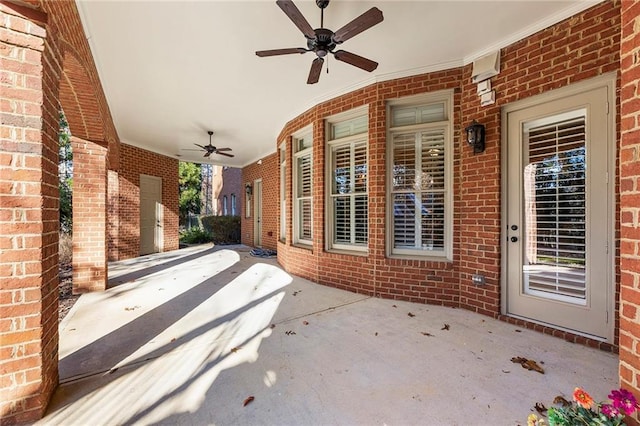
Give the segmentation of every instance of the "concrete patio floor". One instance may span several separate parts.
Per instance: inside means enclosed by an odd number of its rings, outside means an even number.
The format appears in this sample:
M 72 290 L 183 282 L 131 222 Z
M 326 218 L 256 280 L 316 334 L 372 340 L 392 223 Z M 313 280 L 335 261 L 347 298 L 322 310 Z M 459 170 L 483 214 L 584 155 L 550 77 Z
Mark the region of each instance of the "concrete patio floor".
M 570 398 L 575 385 L 583 387 L 597 400 L 604 400 L 611 389 L 618 386 L 618 356 L 588 348 L 459 309 L 372 298 L 318 285 L 285 273 L 274 259 L 253 258 L 245 246 L 219 247 L 202 246 L 110 264 L 110 290 L 83 295 L 60 325 L 60 383 L 45 417 L 37 424 L 58 425 L 182 424 L 187 425 L 468 425 L 524 425 L 536 401 L 549 405 L 557 394 Z M 545 374 L 529 371 L 509 360 L 517 355 L 537 361 L 545 370 Z

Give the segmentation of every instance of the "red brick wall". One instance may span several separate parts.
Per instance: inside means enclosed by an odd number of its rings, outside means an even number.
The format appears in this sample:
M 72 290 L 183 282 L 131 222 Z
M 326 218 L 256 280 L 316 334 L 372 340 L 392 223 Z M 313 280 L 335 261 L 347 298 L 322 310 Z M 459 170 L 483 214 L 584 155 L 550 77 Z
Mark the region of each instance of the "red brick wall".
M 502 72 L 491 80 L 497 95 L 496 104 L 481 108 L 475 85 L 471 83 L 471 66 L 374 84 L 316 106 L 285 125 L 276 143 L 287 141 L 287 174 L 288 226 L 286 243 L 278 242 L 278 258 L 288 271 L 324 284 L 362 293 L 394 299 L 461 307 L 494 317 L 500 317 L 500 211 L 501 205 L 500 148 L 500 108 L 508 103 L 618 69 L 619 65 L 620 11 L 618 2 L 604 2 L 582 13 L 535 34 L 502 50 Z M 385 101 L 443 89 L 454 89 L 453 146 L 454 163 L 453 182 L 454 203 L 453 262 L 392 259 L 385 257 L 385 192 L 386 118 Z M 365 256 L 331 253 L 324 251 L 325 167 L 324 118 L 368 104 L 369 112 L 369 253 Z M 314 244 L 310 249 L 292 246 L 291 216 L 292 166 L 291 135 L 310 124 L 314 125 L 313 163 L 314 167 Z M 474 118 L 487 126 L 487 150 L 481 155 L 471 155 L 467 146 L 461 147 L 461 132 Z M 609 349 L 614 346 L 520 321 L 521 325 L 564 337 L 569 340 Z M 255 177 L 279 174 L 277 168 L 259 174 L 255 164 L 244 169 L 246 176 Z M 486 275 L 486 286 L 471 285 L 471 276 L 474 272 Z M 277 178 L 273 184 L 279 189 Z
M 120 260 L 139 256 L 140 249 L 139 191 L 140 183 L 140 175 L 143 174 L 162 178 L 162 192 L 164 241 L 163 245 L 164 251 L 178 249 L 178 223 L 179 219 L 178 200 L 178 160 L 125 144 L 120 144 L 119 205 L 119 219 L 118 252 Z
M 612 2 L 605 2 L 501 50 L 501 73 L 492 79 L 491 83 L 496 92 L 496 104 L 481 108 L 475 85 L 471 81 L 471 66 L 464 67 L 462 82 L 462 116 L 461 129 L 474 119 L 486 125 L 486 152 L 480 155 L 463 154 L 459 159 L 458 172 L 465 181 L 459 188 L 461 225 L 460 230 L 460 253 L 464 253 L 464 259 L 460 259 L 460 302 L 463 307 L 492 316 L 500 311 L 500 197 L 501 125 L 500 108 L 506 104 L 619 69 L 619 38 L 620 27 L 619 6 Z M 474 272 L 486 275 L 487 286 L 479 287 L 471 284 L 471 276 Z M 542 326 L 505 318 L 520 325 L 551 333 L 553 330 Z M 578 342 L 587 342 L 583 337 L 562 333 L 566 339 Z M 593 341 L 588 341 L 593 345 L 608 347 Z
M 250 246 L 254 246 L 254 232 L 255 208 L 253 205 L 253 195 L 251 198 L 251 218 L 246 218 L 245 185 L 250 184 L 253 188 L 255 179 L 262 179 L 262 232 L 261 239 L 263 248 L 268 249 L 276 250 L 279 230 L 279 208 L 279 161 L 277 152 L 262 159 L 262 164 L 254 163 L 242 169 L 241 182 L 243 205 L 241 213 L 241 239 L 242 243 Z
M 239 216 L 242 214 L 243 210 L 242 206 L 244 202 L 244 188 L 242 184 L 242 169 L 238 168 L 227 168 L 222 168 L 222 187 L 217 198 L 219 207 L 218 211 L 219 215 L 223 215 L 223 197 L 226 196 L 228 201 L 228 215 L 232 215 L 231 195 L 235 195 L 236 199 L 236 215 Z
M 622 25 L 621 56 L 621 98 L 620 187 L 621 218 L 620 241 L 621 263 L 620 352 L 620 380 L 623 387 L 632 390 L 640 401 L 640 263 L 638 255 L 640 251 L 640 182 L 640 8 L 640 2 L 623 0 L 621 12 Z M 633 419 L 629 419 L 628 424 L 637 424 L 640 417 L 636 414 Z

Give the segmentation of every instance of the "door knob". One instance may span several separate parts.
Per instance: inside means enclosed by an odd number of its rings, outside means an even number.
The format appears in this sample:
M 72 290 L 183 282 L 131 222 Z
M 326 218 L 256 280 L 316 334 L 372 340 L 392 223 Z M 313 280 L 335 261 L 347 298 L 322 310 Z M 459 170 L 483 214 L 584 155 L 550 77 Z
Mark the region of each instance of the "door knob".
M 511 242 L 517 242 L 518 240 L 518 238 L 514 236 L 513 236 L 510 238 Z

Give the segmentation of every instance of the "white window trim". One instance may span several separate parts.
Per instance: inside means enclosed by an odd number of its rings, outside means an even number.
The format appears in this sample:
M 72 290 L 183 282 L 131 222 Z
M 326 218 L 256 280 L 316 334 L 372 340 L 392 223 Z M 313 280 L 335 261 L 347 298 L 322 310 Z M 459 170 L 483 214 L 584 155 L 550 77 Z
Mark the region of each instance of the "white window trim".
M 386 105 L 387 125 L 386 167 L 387 171 L 386 184 L 386 254 L 389 257 L 453 262 L 453 221 L 454 217 L 453 204 L 453 152 L 454 148 L 452 131 L 453 111 L 453 90 L 444 90 L 436 92 L 397 99 L 389 100 Z M 407 132 L 433 129 L 435 128 L 443 129 L 445 134 L 445 157 L 444 162 L 445 184 L 445 197 L 444 202 L 445 214 L 444 237 L 444 249 L 441 253 L 416 249 L 394 249 L 394 221 L 392 181 L 393 177 L 393 152 L 392 135 L 397 132 Z M 391 127 L 391 109 L 395 106 L 402 106 L 421 105 L 437 102 L 445 102 L 444 110 L 447 116 L 446 121 L 403 126 L 395 128 Z
M 334 243 L 335 217 L 333 199 L 334 197 L 332 189 L 333 181 L 332 158 L 332 149 L 339 147 L 349 145 L 360 142 L 364 142 L 366 146 L 367 170 L 367 185 L 366 192 L 356 194 L 358 195 L 367 195 L 367 203 L 369 196 L 369 148 L 368 131 L 358 134 L 333 140 L 329 140 L 331 133 L 331 126 L 337 123 L 361 117 L 366 115 L 368 120 L 368 106 L 364 106 L 330 117 L 325 120 L 325 133 L 327 141 L 326 146 L 325 160 L 326 166 L 325 181 L 327 185 L 326 191 L 325 212 L 325 225 L 326 229 L 325 248 L 328 251 L 347 251 L 361 253 L 368 253 L 369 228 L 367 223 L 367 243 L 363 245 L 361 244 L 355 244 Z M 349 193 L 352 202 L 355 197 L 356 193 Z
M 287 163 L 286 154 L 286 142 L 284 142 L 279 145 L 279 149 L 278 153 L 280 157 L 281 152 L 283 157 L 279 158 L 280 162 L 280 236 L 279 240 L 286 243 L 287 208 L 286 195 L 286 167 Z
M 313 173 L 313 141 L 312 146 L 297 152 L 297 141 L 305 137 L 309 136 L 313 139 L 313 125 L 310 125 L 292 135 L 293 157 L 293 162 L 292 166 L 293 174 L 292 199 L 293 209 L 293 243 L 306 246 L 313 246 L 313 240 L 308 240 L 300 238 L 300 225 L 299 198 L 297 197 L 299 180 L 297 166 L 298 159 L 303 156 L 309 155 Z M 311 181 L 311 197 L 305 197 L 311 199 L 311 231 L 312 239 L 315 232 L 313 224 L 314 220 L 313 209 L 314 211 L 313 192 L 313 178 Z

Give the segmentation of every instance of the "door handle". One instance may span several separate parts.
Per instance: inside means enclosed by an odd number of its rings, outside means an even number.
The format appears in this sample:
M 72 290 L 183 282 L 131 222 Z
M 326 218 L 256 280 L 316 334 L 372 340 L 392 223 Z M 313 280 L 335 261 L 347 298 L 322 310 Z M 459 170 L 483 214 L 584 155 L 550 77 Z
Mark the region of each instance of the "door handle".
M 510 239 L 511 242 L 516 242 L 518 241 L 518 237 L 514 236 L 513 235 Z

